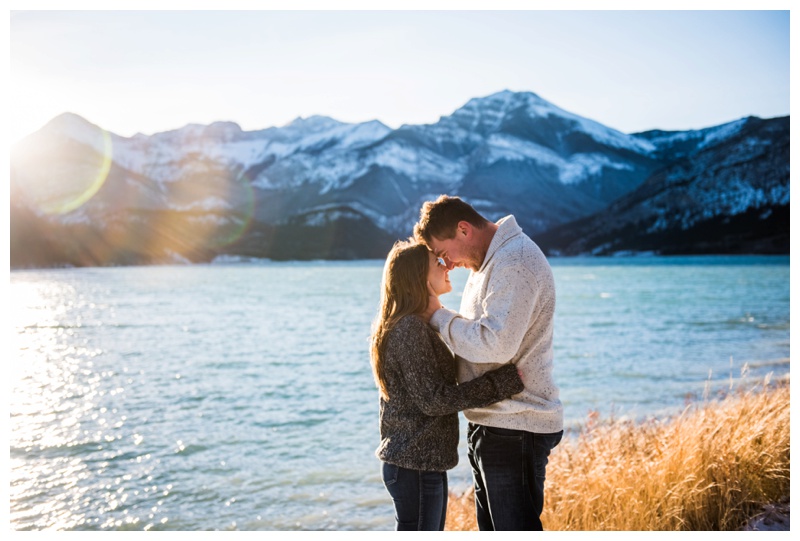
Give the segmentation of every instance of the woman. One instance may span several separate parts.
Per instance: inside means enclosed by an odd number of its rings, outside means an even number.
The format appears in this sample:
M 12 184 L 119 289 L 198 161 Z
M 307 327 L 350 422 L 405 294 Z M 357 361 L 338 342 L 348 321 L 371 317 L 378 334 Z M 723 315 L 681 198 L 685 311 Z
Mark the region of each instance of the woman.
M 370 350 L 373 372 L 380 394 L 380 444 L 375 453 L 382 462 L 383 481 L 394 502 L 397 530 L 444 530 L 448 495 L 446 471 L 457 465 L 459 430 L 458 411 L 488 405 L 522 391 L 524 387 L 515 366 L 508 364 L 465 383 L 457 384 L 455 359 L 446 345 L 419 315 L 425 311 L 429 298 L 429 287 L 437 296 L 452 290 L 447 269 L 424 245 L 399 240 L 389 253 L 384 269 L 379 312 L 373 325 Z

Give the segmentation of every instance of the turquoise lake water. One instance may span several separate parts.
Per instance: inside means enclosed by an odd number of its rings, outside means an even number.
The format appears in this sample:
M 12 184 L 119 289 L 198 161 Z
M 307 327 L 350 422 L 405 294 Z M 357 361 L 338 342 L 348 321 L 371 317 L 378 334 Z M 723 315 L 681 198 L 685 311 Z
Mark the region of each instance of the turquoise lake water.
M 377 393 L 370 373 L 367 346 L 370 324 L 377 307 L 382 261 L 280 263 L 266 261 L 187 266 L 20 270 L 11 272 L 10 520 L 12 530 L 392 530 L 393 506 L 379 478 L 379 463 L 372 453 L 378 442 Z M 790 282 L 788 257 L 552 258 L 556 282 L 555 365 L 568 427 L 577 428 L 591 411 L 619 417 L 665 416 L 679 412 L 687 402 L 736 384 L 786 376 L 790 370 Z M 450 473 L 451 488 L 460 492 L 471 482 L 463 441 L 459 466 Z M 452 272 L 454 292 L 442 298 L 445 305 L 457 309 L 467 271 Z

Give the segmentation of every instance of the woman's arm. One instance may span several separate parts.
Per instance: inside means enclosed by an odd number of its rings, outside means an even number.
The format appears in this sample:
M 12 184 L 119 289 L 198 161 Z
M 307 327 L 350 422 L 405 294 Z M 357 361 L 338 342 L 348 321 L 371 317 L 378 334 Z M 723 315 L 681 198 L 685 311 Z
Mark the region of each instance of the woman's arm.
M 393 331 L 386 350 L 387 360 L 400 377 L 401 381 L 415 405 L 426 414 L 433 416 L 455 413 L 462 410 L 487 406 L 522 391 L 524 386 L 515 366 L 508 364 L 484 374 L 470 381 L 459 384 L 446 380 L 439 367 L 441 360 L 437 359 L 433 341 L 438 339 L 430 334 L 422 320 L 417 320 L 412 324 L 399 324 Z M 439 354 L 451 356 L 446 361 L 452 363 L 452 354 L 440 350 Z

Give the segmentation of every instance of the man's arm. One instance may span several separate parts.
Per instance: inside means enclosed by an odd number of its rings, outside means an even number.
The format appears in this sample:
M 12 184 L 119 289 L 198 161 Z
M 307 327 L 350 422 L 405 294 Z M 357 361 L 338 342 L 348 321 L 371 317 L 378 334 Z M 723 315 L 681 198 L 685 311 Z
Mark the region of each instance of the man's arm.
M 421 315 L 424 321 L 430 323 L 431 317 L 435 312 L 444 307 L 441 303 L 430 282 L 427 282 L 427 287 L 429 295 L 428 305 L 425 311 Z
M 494 269 L 489 279 L 486 298 L 482 301 L 482 312 L 478 319 L 470 320 L 451 310 L 445 309 L 435 310 L 429 324 L 440 333 L 447 344 L 457 355 L 472 363 L 505 363 L 511 360 L 518 351 L 529 325 L 537 304 L 539 288 L 530 270 L 521 265 L 510 265 Z
M 440 363 L 433 345 L 430 331 L 422 321 L 409 320 L 394 328 L 386 347 L 386 364 L 391 366 L 414 404 L 426 415 L 435 416 L 450 414 L 466 409 L 484 407 L 509 397 L 524 390 L 524 385 L 515 365 L 508 364 L 467 382 L 458 385 L 455 380 L 447 380 L 441 370 Z M 451 354 L 447 352 L 448 362 L 452 362 Z

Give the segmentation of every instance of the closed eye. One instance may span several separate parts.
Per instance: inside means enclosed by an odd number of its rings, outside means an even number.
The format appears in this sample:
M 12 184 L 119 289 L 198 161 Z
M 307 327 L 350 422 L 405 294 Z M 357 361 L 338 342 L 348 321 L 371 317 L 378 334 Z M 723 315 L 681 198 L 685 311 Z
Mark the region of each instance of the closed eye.
M 441 266 L 446 266 L 446 264 L 443 258 L 441 257 L 437 257 L 437 263 Z

